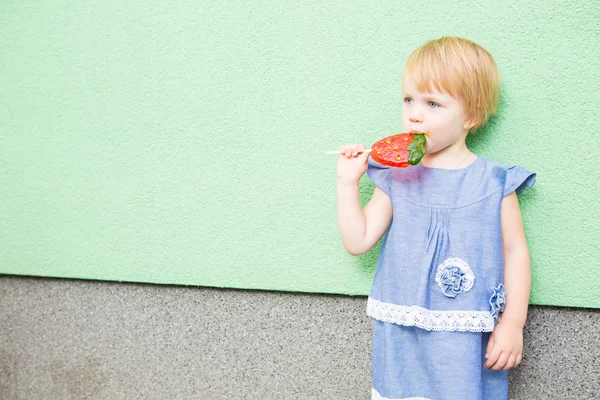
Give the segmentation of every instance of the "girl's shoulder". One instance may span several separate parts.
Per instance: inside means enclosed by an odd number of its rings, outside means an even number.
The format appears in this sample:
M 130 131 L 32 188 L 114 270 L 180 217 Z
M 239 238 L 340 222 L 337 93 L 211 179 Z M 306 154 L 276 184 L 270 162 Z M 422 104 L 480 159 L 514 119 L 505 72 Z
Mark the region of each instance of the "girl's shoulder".
M 527 188 L 532 188 L 536 181 L 537 173 L 526 168 L 519 164 L 504 164 L 497 161 L 479 156 L 484 161 L 483 163 L 485 166 L 484 171 L 491 176 L 493 182 L 500 191 L 502 189 L 503 197 L 515 191 L 519 195 Z
M 503 164 L 494 160 L 479 156 L 476 160 L 465 168 L 454 170 L 424 167 L 420 164 L 403 168 L 392 167 L 380 164 L 369 157 L 368 162 L 367 174 L 374 184 L 381 188 L 390 197 L 402 198 L 417 205 L 432 207 L 444 207 L 453 208 L 466 206 L 490 197 L 496 193 L 501 192 L 503 197 L 515 190 L 520 195 L 525 188 L 534 186 L 537 174 L 517 164 Z

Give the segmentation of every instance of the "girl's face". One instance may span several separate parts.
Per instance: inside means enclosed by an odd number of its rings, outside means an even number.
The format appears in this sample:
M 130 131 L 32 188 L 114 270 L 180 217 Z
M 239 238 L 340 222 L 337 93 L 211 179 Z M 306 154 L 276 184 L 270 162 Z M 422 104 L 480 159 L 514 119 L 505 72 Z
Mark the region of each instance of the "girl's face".
M 426 142 L 426 152 L 432 154 L 460 141 L 464 141 L 470 125 L 466 123 L 463 110 L 459 101 L 447 93 L 433 92 L 435 93 L 419 92 L 409 78 L 403 78 L 403 95 L 402 118 L 403 132 L 419 131 L 431 133 Z

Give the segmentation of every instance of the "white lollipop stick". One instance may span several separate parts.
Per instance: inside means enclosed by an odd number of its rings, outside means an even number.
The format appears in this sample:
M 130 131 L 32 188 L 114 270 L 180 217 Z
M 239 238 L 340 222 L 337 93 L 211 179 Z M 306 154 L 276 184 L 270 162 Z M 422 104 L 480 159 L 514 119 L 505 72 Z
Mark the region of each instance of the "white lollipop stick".
M 340 154 L 340 153 L 339 149 L 338 151 L 328 151 L 327 154 Z M 371 149 L 365 149 L 364 152 L 370 152 L 373 150 Z M 360 151 L 357 153 L 361 153 L 364 151 Z

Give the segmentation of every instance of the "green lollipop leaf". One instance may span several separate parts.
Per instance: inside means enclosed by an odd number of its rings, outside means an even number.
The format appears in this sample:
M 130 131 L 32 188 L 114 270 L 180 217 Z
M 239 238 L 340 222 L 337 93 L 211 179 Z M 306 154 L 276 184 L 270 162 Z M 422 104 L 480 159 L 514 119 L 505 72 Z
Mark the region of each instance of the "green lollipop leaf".
M 413 134 L 414 140 L 406 147 L 410 152 L 408 160 L 409 164 L 414 165 L 418 164 L 424 156 L 426 152 L 425 148 L 426 146 L 426 140 L 424 134 Z

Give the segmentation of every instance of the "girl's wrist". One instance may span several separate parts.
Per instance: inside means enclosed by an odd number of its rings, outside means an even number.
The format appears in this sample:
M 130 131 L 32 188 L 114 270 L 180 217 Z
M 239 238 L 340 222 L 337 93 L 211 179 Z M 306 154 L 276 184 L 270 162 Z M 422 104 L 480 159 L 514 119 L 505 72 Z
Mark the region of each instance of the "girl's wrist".
M 344 178 L 337 177 L 337 184 L 343 186 L 351 186 L 358 185 L 359 181 L 357 180 L 352 179 Z
M 504 313 L 503 313 L 500 319 L 499 323 L 503 323 L 503 325 L 508 325 L 516 328 L 523 329 L 525 326 L 525 322 L 523 319 L 511 317 L 510 315 L 504 315 Z

